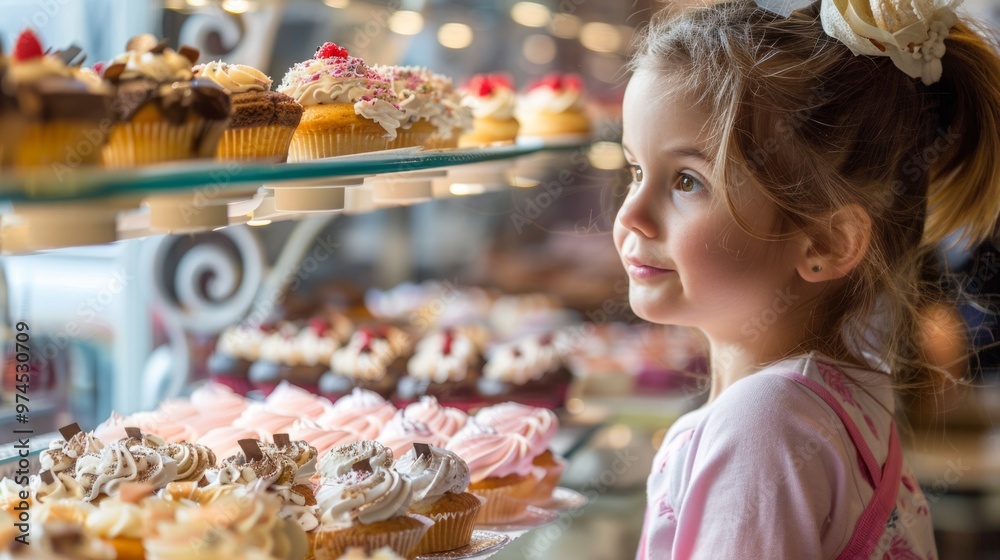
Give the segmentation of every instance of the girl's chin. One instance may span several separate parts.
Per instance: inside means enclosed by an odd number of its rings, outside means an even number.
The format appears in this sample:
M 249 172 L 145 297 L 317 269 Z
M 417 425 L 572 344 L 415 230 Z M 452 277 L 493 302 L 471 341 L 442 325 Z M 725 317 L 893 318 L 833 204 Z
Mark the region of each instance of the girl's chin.
M 630 306 L 634 314 L 639 318 L 652 323 L 663 325 L 694 326 L 686 315 L 680 311 L 677 307 L 666 304 L 663 300 L 651 301 L 645 298 L 634 298 L 630 297 Z

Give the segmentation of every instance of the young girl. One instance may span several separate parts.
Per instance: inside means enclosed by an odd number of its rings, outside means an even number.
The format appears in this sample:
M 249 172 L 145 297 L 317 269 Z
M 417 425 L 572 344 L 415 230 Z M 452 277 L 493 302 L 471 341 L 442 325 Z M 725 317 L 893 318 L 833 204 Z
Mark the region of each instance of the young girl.
M 984 39 L 955 18 L 951 8 L 874 1 L 871 6 L 826 0 L 783 17 L 745 0 L 667 15 L 651 24 L 640 43 L 624 102 L 624 147 L 634 179 L 615 223 L 614 240 L 630 278 L 630 303 L 638 315 L 652 322 L 697 327 L 711 343 L 711 391 L 707 405 L 680 418 L 670 429 L 653 463 L 639 558 L 937 558 L 928 504 L 901 455 L 893 398 L 899 388 L 934 387 L 943 371 L 923 364 L 915 343 L 923 310 L 944 304 L 928 272 L 935 246 L 957 229 L 970 244 L 996 234 L 1000 207 L 1000 60 Z

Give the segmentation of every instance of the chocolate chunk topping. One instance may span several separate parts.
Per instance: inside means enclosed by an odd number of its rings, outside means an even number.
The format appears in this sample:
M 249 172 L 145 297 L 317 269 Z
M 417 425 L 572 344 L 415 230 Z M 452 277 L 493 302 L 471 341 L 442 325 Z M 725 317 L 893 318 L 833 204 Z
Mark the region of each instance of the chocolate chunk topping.
M 281 433 L 273 435 L 274 444 L 279 447 L 289 447 L 291 444 L 290 436 L 286 433 Z
M 431 450 L 429 445 L 421 442 L 413 443 L 413 448 L 415 453 L 417 457 L 426 456 L 431 456 Z
M 140 428 L 134 427 L 126 427 L 125 430 L 126 433 L 129 438 L 140 439 L 144 436 Z
M 67 66 L 81 65 L 86 58 L 85 54 L 81 59 L 74 63 L 74 59 L 81 54 L 82 50 L 80 47 L 73 45 L 66 49 L 55 52 L 55 56 L 63 61 Z
M 41 471 L 40 476 L 42 480 L 45 484 L 50 484 L 54 482 L 55 478 L 53 474 L 50 470 Z
M 78 433 L 82 431 L 77 422 L 63 427 L 59 429 L 60 434 L 63 436 L 64 440 L 68 441 L 74 436 Z
M 103 77 L 108 80 L 113 82 L 117 82 L 124 71 L 126 67 L 126 63 L 116 63 L 111 65 L 104 69 L 103 73 Z
M 208 486 L 209 482 L 206 476 L 202 475 L 201 479 L 198 482 L 198 487 L 203 487 Z
M 198 49 L 188 45 L 183 45 L 179 48 L 178 53 L 186 58 L 193 64 L 195 64 L 200 56 L 200 52 Z
M 258 440 L 250 439 L 242 439 L 237 441 L 241 447 L 247 459 L 251 461 L 257 461 L 262 460 L 264 456 L 260 448 Z
M 369 459 L 362 459 L 352 465 L 352 471 L 359 472 L 370 473 L 374 472 L 369 462 Z

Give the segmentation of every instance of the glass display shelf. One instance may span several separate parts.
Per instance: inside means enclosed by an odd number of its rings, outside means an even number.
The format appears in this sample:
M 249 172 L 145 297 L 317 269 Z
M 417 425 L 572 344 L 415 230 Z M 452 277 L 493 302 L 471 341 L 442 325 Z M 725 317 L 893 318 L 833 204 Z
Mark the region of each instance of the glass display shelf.
M 62 164 L 31 172 L 6 171 L 0 175 L 0 201 L 17 202 L 53 202 L 113 197 L 125 195 L 167 193 L 203 187 L 229 188 L 255 184 L 278 184 L 291 181 L 311 181 L 331 178 L 369 176 L 391 173 L 402 173 L 516 158 L 539 152 L 578 149 L 587 145 L 584 141 L 552 144 L 539 141 L 527 141 L 505 146 L 479 148 L 424 151 L 418 148 L 407 148 L 336 157 L 297 163 L 260 163 L 193 160 L 117 170 L 98 168 L 74 168 Z

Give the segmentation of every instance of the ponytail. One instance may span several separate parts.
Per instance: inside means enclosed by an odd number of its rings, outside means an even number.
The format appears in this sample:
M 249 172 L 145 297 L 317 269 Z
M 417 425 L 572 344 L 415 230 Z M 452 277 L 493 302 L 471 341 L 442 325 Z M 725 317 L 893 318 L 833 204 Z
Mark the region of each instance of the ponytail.
M 929 165 L 930 179 L 926 222 L 923 240 L 924 246 L 937 246 L 951 233 L 962 230 L 962 240 L 969 246 L 998 236 L 1000 219 L 1000 58 L 993 46 L 984 39 L 984 34 L 961 22 L 952 29 L 946 42 L 946 52 L 942 60 L 944 71 L 942 80 L 930 88 L 940 93 L 941 124 L 932 141 L 918 159 Z

